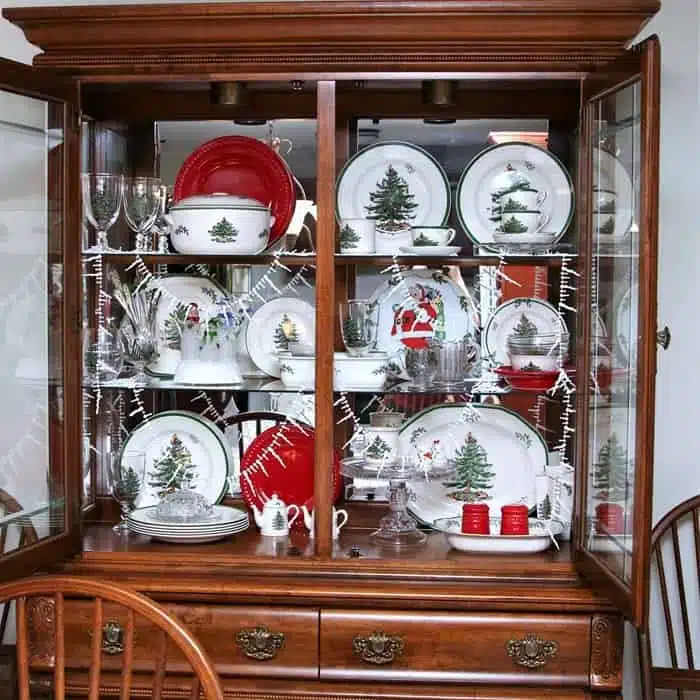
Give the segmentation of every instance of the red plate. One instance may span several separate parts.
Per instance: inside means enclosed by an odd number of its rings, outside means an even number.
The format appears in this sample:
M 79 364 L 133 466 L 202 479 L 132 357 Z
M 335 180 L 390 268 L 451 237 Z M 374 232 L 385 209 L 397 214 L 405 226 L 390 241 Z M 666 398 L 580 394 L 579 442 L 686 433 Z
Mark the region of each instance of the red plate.
M 269 239 L 269 246 L 282 237 L 290 224 L 294 211 L 296 202 L 293 178 L 283 159 L 267 145 L 256 139 L 244 136 L 224 136 L 206 142 L 193 151 L 186 159 L 177 173 L 173 193 L 175 203 L 188 196 L 220 193 L 251 197 L 265 204 L 271 203 L 271 211 L 275 219 Z
M 495 372 L 506 379 L 513 389 L 524 391 L 544 392 L 552 388 L 559 374 L 559 371 L 523 371 L 515 370 L 510 366 L 504 366 L 495 369 Z M 571 374 L 571 369 L 567 369 L 567 373 Z
M 243 498 L 249 507 L 255 506 L 261 511 L 266 500 L 276 493 L 287 504 L 306 505 L 310 511 L 313 507 L 315 434 L 313 428 L 304 426 L 304 430 L 291 424 L 283 424 L 267 429 L 254 439 L 244 453 L 241 464 L 240 486 Z M 339 456 L 334 454 L 333 467 L 334 501 L 339 497 L 342 485 Z M 282 430 L 284 435 L 278 438 L 275 450 L 280 459 L 268 453 L 262 460 L 262 464 L 255 468 L 254 463 L 271 443 Z M 299 516 L 292 525 L 296 528 L 303 527 L 303 517 Z

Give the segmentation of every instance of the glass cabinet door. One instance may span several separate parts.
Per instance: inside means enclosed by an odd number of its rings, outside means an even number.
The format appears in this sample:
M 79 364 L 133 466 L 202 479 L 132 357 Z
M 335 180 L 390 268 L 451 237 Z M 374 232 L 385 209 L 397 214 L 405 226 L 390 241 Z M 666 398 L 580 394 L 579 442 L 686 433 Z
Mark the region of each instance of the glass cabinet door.
M 16 577 L 66 556 L 77 548 L 79 509 L 77 504 L 79 451 L 75 439 L 80 430 L 76 402 L 80 386 L 74 374 L 78 366 L 79 346 L 68 329 L 76 290 L 67 264 L 70 254 L 65 243 L 75 234 L 70 225 L 71 170 L 74 114 L 70 101 L 70 85 L 61 98 L 45 97 L 44 83 L 32 69 L 6 64 L 0 65 L 0 141 L 4 145 L 0 169 L 0 371 L 2 389 L 0 398 L 0 570 L 2 578 Z
M 658 136 L 657 42 L 651 39 L 634 54 L 636 66 L 592 86 L 595 92 L 585 105 L 586 174 L 584 239 L 588 238 L 584 309 L 591 309 L 586 318 L 584 376 L 579 386 L 579 406 L 586 429 L 580 440 L 581 478 L 578 539 L 582 568 L 604 585 L 604 590 L 636 624 L 642 621 L 645 609 L 652 477 L 655 363 L 655 341 Z

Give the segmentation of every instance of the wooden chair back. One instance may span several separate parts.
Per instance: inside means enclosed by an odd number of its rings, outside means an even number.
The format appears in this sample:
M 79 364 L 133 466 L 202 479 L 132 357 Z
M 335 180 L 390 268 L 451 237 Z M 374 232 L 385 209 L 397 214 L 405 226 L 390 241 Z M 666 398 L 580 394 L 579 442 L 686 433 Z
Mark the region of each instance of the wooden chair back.
M 668 665 L 654 664 L 652 658 L 650 632 L 649 626 L 639 632 L 639 650 L 643 696 L 647 700 L 654 700 L 656 690 L 673 690 L 677 700 L 689 700 L 700 697 L 700 673 L 697 664 L 700 654 L 700 494 L 685 501 L 674 508 L 662 518 L 652 531 L 650 555 L 651 568 L 650 577 L 650 589 L 658 595 L 663 613 L 662 634 L 654 636 L 665 639 Z
M 89 578 L 64 576 L 41 576 L 27 578 L 0 585 L 0 603 L 15 600 L 17 631 L 16 640 L 18 700 L 30 700 L 30 632 L 27 610 L 30 599 L 34 597 L 50 598 L 54 604 L 53 620 L 54 636 L 53 688 L 55 700 L 63 700 L 66 696 L 66 601 L 75 598 L 92 601 L 92 616 L 90 628 L 90 651 L 88 685 L 88 700 L 99 700 L 103 667 L 103 649 L 104 603 L 116 604 L 126 611 L 120 679 L 120 700 L 128 700 L 136 690 L 134 686 L 134 634 L 136 621 L 139 617 L 145 619 L 156 632 L 149 645 L 153 652 L 155 662 L 150 697 L 159 700 L 163 697 L 167 684 L 167 671 L 166 662 L 169 646 L 174 645 L 191 667 L 190 699 L 223 700 L 223 694 L 215 668 L 207 653 L 187 629 L 158 604 L 140 593 L 112 583 Z M 144 690 L 139 686 L 140 697 Z
M 244 453 L 252 441 L 265 430 L 275 425 L 278 425 L 287 421 L 287 417 L 285 414 L 271 411 L 246 411 L 227 418 L 223 427 L 227 429 L 233 426 L 238 426 L 238 435 L 236 439 L 236 444 L 234 452 L 237 453 L 237 463 L 240 465 Z

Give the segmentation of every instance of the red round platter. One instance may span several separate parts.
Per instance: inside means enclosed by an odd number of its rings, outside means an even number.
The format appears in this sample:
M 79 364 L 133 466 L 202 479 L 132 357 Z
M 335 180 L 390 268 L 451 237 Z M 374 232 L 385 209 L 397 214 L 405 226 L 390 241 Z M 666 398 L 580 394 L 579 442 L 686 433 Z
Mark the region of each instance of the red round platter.
M 515 390 L 539 392 L 547 391 L 553 387 L 559 374 L 559 371 L 536 371 L 532 372 L 515 370 L 510 366 L 504 366 L 495 369 L 495 372 L 504 378 Z M 571 377 L 575 368 L 566 368 L 567 373 Z
M 247 136 L 224 136 L 209 141 L 201 145 L 187 157 L 177 173 L 173 191 L 173 201 L 177 202 L 186 197 L 219 193 L 250 197 L 271 206 L 271 212 L 275 219 L 271 229 L 269 246 L 282 237 L 290 224 L 296 204 L 294 181 L 288 168 L 283 159 L 265 143 Z
M 305 504 L 310 511 L 313 507 L 315 433 L 311 426 L 300 427 L 287 423 L 271 427 L 263 432 L 252 441 L 242 457 L 240 485 L 243 498 L 247 505 L 262 510 L 265 501 L 276 494 L 288 505 L 295 504 L 300 507 Z M 343 481 L 340 477 L 340 461 L 338 455 L 334 452 L 333 467 L 334 501 L 340 496 Z M 273 442 L 277 436 L 275 451 L 279 459 L 269 452 L 263 456 L 262 463 L 256 468 L 255 463 L 258 459 Z M 301 514 L 293 523 L 294 529 L 305 526 Z

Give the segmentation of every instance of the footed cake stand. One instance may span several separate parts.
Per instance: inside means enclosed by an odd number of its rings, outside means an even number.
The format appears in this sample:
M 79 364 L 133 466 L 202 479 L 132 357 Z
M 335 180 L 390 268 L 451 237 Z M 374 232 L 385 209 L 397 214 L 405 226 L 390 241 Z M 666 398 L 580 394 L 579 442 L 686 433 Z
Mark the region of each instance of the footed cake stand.
M 426 470 L 415 458 L 401 458 L 380 464 L 370 463 L 366 459 L 353 457 L 342 460 L 341 471 L 344 476 L 365 479 L 384 479 L 389 481 L 389 512 L 380 519 L 378 529 L 371 534 L 372 539 L 378 544 L 399 548 L 420 546 L 426 542 L 427 535 L 418 529 L 416 519 L 407 511 L 411 495 L 408 482 L 423 479 L 448 477 L 454 470 L 452 463 L 444 467 L 432 467 Z

